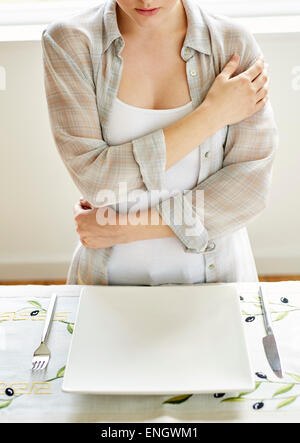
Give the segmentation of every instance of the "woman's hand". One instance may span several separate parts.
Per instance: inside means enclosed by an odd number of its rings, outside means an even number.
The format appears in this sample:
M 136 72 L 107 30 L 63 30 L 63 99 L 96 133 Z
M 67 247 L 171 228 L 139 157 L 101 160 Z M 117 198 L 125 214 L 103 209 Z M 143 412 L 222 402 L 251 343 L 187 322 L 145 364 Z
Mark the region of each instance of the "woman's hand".
M 75 221 L 77 226 L 76 230 L 80 236 L 80 240 L 83 245 L 89 248 L 104 248 L 112 246 L 116 244 L 133 242 L 135 241 L 162 238 L 175 237 L 177 236 L 168 225 L 164 222 L 156 208 L 149 208 L 139 212 L 138 220 L 138 224 L 131 224 L 126 214 L 120 214 L 108 207 L 100 208 L 93 208 L 87 200 L 80 198 L 80 201 L 74 205 L 74 211 Z M 101 216 L 112 222 L 104 225 L 98 223 Z M 158 222 L 152 224 L 152 218 Z
M 239 122 L 249 117 L 264 107 L 268 98 L 268 85 L 267 66 L 264 62 L 262 57 L 259 57 L 253 65 L 245 71 L 234 77 L 230 78 L 236 70 L 239 64 L 239 55 L 237 54 L 235 59 L 234 55 L 216 78 L 207 95 L 204 102 L 213 107 L 215 111 L 215 116 L 219 121 L 221 127 Z
M 118 244 L 127 242 L 126 232 L 127 234 L 126 225 L 119 224 L 119 214 L 110 207 L 97 208 L 93 208 L 87 200 L 80 198 L 80 201 L 74 205 L 74 217 L 76 225 L 76 230 L 80 237 L 80 241 L 85 247 L 94 249 L 105 248 Z M 101 215 L 109 221 L 104 225 L 99 224 L 97 220 L 100 220 Z

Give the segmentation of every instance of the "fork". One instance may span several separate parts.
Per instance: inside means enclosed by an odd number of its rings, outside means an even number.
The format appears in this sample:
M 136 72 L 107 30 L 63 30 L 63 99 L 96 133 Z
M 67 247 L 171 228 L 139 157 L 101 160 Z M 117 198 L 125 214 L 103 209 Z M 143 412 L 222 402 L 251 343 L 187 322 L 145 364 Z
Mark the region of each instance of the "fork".
M 32 364 L 32 370 L 34 371 L 47 368 L 48 363 L 51 355 L 50 351 L 45 342 L 46 342 L 50 330 L 51 322 L 52 318 L 57 295 L 56 294 L 52 294 L 47 311 L 45 322 L 40 345 L 35 351 L 33 355 Z

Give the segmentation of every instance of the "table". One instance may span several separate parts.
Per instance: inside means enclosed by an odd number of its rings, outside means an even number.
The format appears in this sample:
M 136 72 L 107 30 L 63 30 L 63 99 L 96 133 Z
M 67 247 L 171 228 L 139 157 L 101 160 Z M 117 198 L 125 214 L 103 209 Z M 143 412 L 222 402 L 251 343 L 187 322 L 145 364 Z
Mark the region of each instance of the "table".
M 295 281 L 271 283 L 267 282 L 253 283 L 225 283 L 229 285 L 236 285 L 240 297 L 241 311 L 256 382 L 256 389 L 250 393 L 230 394 L 215 393 L 210 395 L 162 396 L 147 396 L 83 395 L 61 392 L 62 380 L 76 315 L 80 291 L 83 285 L 32 285 L 0 286 L 0 423 L 21 422 L 149 422 L 175 423 L 180 422 L 300 422 L 300 281 Z M 270 369 L 263 350 L 262 338 L 265 334 L 263 319 L 257 291 L 260 283 L 264 289 L 270 304 L 274 332 L 280 349 L 284 372 L 284 379 L 278 379 Z M 39 343 L 49 299 L 54 291 L 58 295 L 52 327 L 49 338 L 49 344 L 52 354 L 47 370 L 43 372 L 31 373 L 31 363 L 32 353 Z

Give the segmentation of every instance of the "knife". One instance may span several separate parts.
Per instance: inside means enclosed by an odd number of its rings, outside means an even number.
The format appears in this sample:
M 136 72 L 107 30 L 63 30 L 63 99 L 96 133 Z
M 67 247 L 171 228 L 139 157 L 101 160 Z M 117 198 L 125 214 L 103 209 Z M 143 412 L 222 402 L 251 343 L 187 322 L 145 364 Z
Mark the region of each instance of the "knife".
M 278 350 L 276 342 L 273 331 L 271 325 L 272 324 L 267 301 L 264 297 L 261 285 L 259 287 L 259 293 L 261 301 L 263 313 L 264 320 L 267 336 L 263 338 L 263 344 L 266 356 L 270 365 L 270 366 L 277 377 L 281 378 L 283 377 L 282 372 L 282 367 Z

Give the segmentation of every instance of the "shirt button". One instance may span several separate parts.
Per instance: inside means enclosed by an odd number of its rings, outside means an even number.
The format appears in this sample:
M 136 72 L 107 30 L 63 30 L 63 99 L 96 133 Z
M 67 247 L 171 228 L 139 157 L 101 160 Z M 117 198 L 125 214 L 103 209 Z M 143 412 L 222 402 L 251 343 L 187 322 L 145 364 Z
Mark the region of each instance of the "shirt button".
M 190 72 L 191 76 L 196 76 L 197 74 L 198 73 L 194 70 L 191 70 Z
M 208 158 L 210 154 L 210 153 L 208 150 L 205 154 L 205 158 Z
M 214 242 L 213 241 L 209 241 L 207 246 L 205 250 L 205 252 L 209 252 L 214 250 L 216 246 Z
M 215 265 L 213 264 L 211 264 L 207 267 L 210 269 L 214 269 L 215 267 Z

